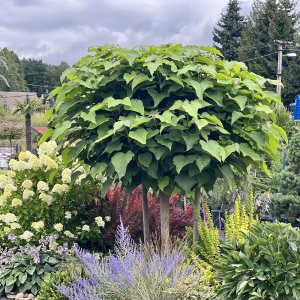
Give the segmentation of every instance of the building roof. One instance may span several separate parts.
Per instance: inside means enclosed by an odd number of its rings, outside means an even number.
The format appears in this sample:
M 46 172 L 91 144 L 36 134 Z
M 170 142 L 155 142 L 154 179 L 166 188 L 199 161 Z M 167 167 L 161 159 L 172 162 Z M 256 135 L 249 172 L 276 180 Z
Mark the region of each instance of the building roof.
M 41 127 L 32 127 L 32 129 L 38 133 L 42 134 L 48 130 L 48 128 L 46 127 L 39 126 Z
M 29 97 L 29 99 L 37 98 L 37 93 L 33 92 L 10 92 L 0 91 L 0 105 L 2 105 L 8 109 L 15 109 L 16 107 L 17 102 L 21 102 L 25 101 L 27 96 Z

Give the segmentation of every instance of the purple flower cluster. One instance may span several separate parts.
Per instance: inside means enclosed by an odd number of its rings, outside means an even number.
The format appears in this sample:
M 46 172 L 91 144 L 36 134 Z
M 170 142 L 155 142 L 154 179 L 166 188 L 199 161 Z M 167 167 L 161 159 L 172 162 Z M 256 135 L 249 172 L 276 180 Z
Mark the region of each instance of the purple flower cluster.
M 189 280 L 189 284 L 197 284 L 200 278 L 195 272 L 193 266 L 185 264 L 183 252 L 175 249 L 165 255 L 161 255 L 157 254 L 153 247 L 147 250 L 141 245 L 137 245 L 129 235 L 121 222 L 116 234 L 116 245 L 113 253 L 110 253 L 108 257 L 104 257 L 99 260 L 90 253 L 83 250 L 76 246 L 73 248 L 77 257 L 85 266 L 85 273 L 88 279 L 84 279 L 74 276 L 75 283 L 70 282 L 67 286 L 62 285 L 58 286 L 59 291 L 70 300 L 111 299 L 124 299 L 124 295 L 127 295 L 128 299 L 178 299 L 173 295 L 171 298 L 171 294 L 177 292 L 177 297 L 184 291 L 184 283 Z M 194 277 L 194 283 L 189 279 Z

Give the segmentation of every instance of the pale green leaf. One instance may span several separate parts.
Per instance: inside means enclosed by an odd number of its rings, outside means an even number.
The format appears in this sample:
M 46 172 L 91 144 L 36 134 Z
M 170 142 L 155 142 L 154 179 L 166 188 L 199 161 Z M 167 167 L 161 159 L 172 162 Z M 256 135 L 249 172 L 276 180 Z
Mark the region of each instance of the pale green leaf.
M 207 142 L 202 140 L 200 141 L 200 145 L 201 145 L 203 150 L 208 153 L 219 161 L 222 161 L 221 150 L 222 148 L 218 142 L 214 140 L 208 140 Z
M 125 176 L 127 167 L 129 163 L 132 159 L 134 156 L 133 152 L 132 151 L 128 151 L 127 153 L 118 152 L 112 157 L 111 162 L 114 168 L 118 175 L 119 179 L 120 179 Z
M 140 74 L 136 76 L 132 81 L 132 85 L 131 86 L 133 91 L 138 85 L 139 85 L 144 82 L 147 81 L 152 81 L 152 79 L 146 75 L 142 74 Z
M 208 166 L 209 166 L 211 160 L 209 156 L 207 155 L 201 155 L 198 159 L 197 157 L 196 163 L 197 167 L 198 167 L 200 172 L 201 172 Z
M 218 119 L 219 118 L 213 115 L 210 115 L 206 112 L 205 112 L 201 114 L 201 117 L 207 120 L 208 120 L 213 123 L 220 126 L 220 127 L 224 127 L 223 126 L 222 122 Z
M 130 131 L 128 136 L 133 139 L 144 145 L 145 145 L 147 140 L 147 136 L 148 132 L 143 128 L 138 128 L 138 129 L 134 131 Z
M 166 176 L 161 178 L 158 181 L 158 186 L 161 191 L 164 191 L 165 187 L 167 187 L 169 184 L 170 178 Z

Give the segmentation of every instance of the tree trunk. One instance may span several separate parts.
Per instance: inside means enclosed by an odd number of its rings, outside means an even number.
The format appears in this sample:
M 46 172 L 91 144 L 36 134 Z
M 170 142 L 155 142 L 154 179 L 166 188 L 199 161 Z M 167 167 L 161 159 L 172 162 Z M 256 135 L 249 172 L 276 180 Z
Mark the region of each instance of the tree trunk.
M 200 188 L 198 185 L 195 189 L 195 203 L 194 212 L 193 229 L 193 244 L 196 245 L 199 240 L 198 223 L 197 217 L 198 213 L 200 216 L 201 198 L 200 192 Z
M 144 239 L 144 243 L 149 243 L 150 241 L 150 237 L 149 220 L 149 213 L 148 204 L 148 200 L 147 196 L 148 192 L 145 186 L 143 184 L 142 187 L 142 200 L 143 218 L 143 227 Z
M 160 211 L 161 231 L 161 248 L 162 254 L 167 253 L 168 253 L 169 249 L 169 228 L 170 224 L 169 211 L 169 197 L 162 192 L 160 192 Z
M 28 112 L 25 116 L 25 128 L 26 144 L 26 148 L 28 151 L 32 151 L 32 144 L 31 137 L 32 139 L 31 126 L 31 116 Z

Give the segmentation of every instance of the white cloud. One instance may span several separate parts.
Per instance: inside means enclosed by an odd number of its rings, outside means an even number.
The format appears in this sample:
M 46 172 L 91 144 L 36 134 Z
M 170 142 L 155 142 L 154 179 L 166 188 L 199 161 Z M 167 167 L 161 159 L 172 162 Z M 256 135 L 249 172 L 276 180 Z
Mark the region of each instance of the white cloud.
M 73 62 L 86 53 L 88 47 L 108 43 L 117 44 L 127 47 L 134 47 L 141 44 L 160 44 L 168 42 L 190 44 L 211 44 L 211 30 L 220 17 L 221 12 L 227 4 L 227 0 L 2 0 L 0 14 L 0 47 L 6 47 L 17 52 L 21 56 L 41 58 L 50 63 L 57 63 L 62 60 Z

